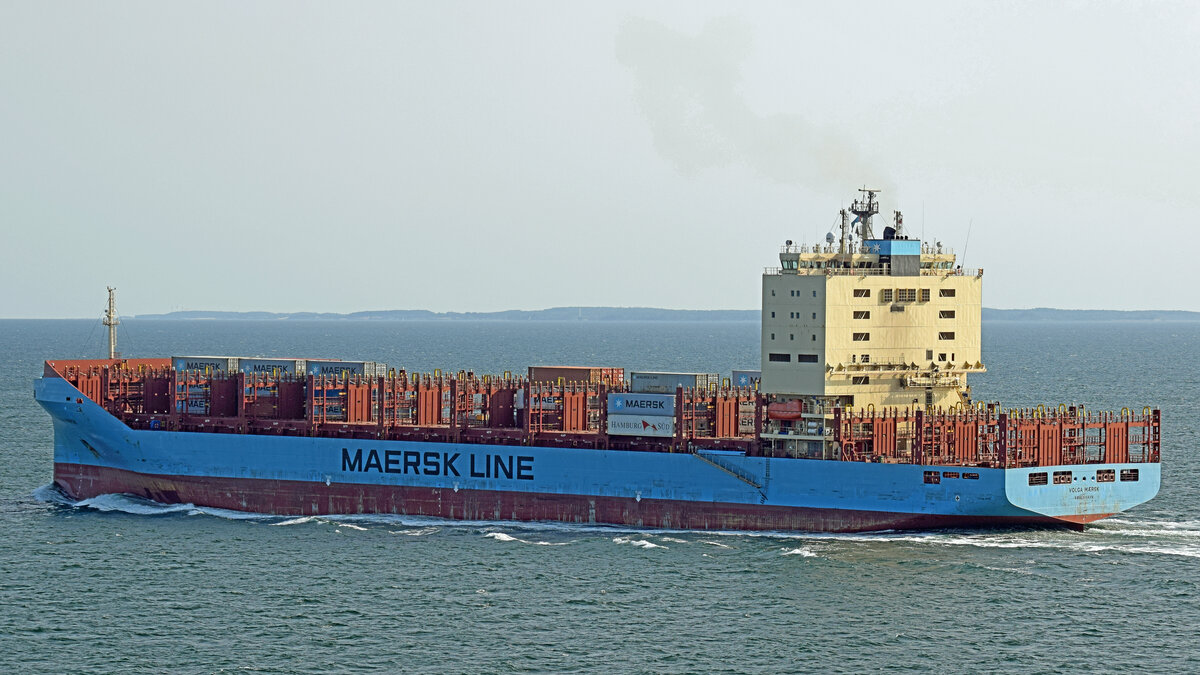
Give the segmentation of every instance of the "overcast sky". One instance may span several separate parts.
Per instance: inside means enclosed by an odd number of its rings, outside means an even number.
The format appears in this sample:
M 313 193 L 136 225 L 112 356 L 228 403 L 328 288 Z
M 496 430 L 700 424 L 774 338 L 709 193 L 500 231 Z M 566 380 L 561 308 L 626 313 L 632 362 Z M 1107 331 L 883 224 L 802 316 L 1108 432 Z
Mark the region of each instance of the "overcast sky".
M 1197 3 L 1011 2 L 752 3 L 258 2 L 0 2 L 0 317 L 95 317 L 104 306 L 106 285 L 117 286 L 124 316 L 184 309 L 348 312 L 369 309 L 468 311 L 602 305 L 705 309 L 758 307 L 762 267 L 777 264 L 780 243 L 821 240 L 862 184 L 880 188 L 884 213 L 902 209 L 910 232 L 965 252 L 965 267 L 984 267 L 986 306 L 1199 310 L 1200 104 L 1200 12 Z

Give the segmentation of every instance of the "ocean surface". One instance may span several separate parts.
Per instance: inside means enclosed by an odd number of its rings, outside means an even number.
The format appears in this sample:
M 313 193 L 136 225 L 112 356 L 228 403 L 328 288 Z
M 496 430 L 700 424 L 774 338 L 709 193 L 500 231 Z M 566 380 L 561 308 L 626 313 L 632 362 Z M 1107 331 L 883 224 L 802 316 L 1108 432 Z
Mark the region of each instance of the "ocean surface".
M 352 673 L 363 672 L 552 673 L 1010 672 L 1015 673 L 1200 672 L 1200 322 L 992 322 L 984 326 L 984 360 L 991 372 L 971 379 L 976 398 L 1015 406 L 1080 402 L 1093 409 L 1158 406 L 1163 412 L 1163 490 L 1154 501 L 1080 532 L 1015 530 L 888 533 L 861 535 L 708 533 L 502 522 L 454 522 L 402 517 L 280 518 L 142 501 L 114 495 L 71 505 L 51 491 L 52 425 L 31 395 L 44 358 L 100 357 L 105 330 L 94 321 L 8 321 L 0 326 L 0 673 Z M 121 327 L 121 351 L 130 356 L 219 353 L 379 360 L 413 370 L 521 371 L 529 364 L 604 364 L 651 370 L 729 370 L 758 367 L 757 323 L 345 322 L 127 320 Z

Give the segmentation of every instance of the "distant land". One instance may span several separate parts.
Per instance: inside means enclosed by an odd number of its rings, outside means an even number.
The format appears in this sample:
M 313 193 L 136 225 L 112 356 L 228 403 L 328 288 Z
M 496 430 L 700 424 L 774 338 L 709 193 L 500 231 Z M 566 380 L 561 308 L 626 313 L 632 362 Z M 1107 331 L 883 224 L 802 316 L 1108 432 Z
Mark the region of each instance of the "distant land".
M 363 320 L 389 321 L 474 320 L 534 321 L 714 321 L 735 322 L 760 321 L 760 310 L 686 310 L 628 307 L 559 307 L 540 310 L 510 310 L 494 312 L 436 312 L 425 310 L 388 310 L 364 311 L 344 314 L 307 312 L 280 313 L 272 312 L 180 311 L 161 314 L 142 314 L 131 318 L 140 319 L 197 320 Z M 983 308 L 983 320 L 991 321 L 1200 321 L 1200 312 L 1172 310 L 1069 310 L 1045 308 L 1025 309 L 1001 309 Z

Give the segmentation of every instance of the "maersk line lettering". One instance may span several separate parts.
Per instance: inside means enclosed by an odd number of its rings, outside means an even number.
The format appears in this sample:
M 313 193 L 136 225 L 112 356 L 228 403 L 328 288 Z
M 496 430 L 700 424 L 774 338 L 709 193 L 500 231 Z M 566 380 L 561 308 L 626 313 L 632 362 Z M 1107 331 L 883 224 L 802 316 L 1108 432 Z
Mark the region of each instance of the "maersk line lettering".
M 631 398 L 625 400 L 624 407 L 627 409 L 660 410 L 665 410 L 665 402 L 661 400 L 657 400 L 635 399 Z
M 342 448 L 341 459 L 342 471 L 367 473 L 371 471 L 406 475 L 449 476 L 462 476 L 456 464 L 460 457 L 460 453 L 417 452 L 409 451 L 366 449 L 358 448 L 352 452 L 347 448 Z M 479 455 L 471 454 L 469 458 L 469 476 L 477 478 L 501 478 L 525 480 L 533 480 L 533 456 L 498 455 L 488 454 Z

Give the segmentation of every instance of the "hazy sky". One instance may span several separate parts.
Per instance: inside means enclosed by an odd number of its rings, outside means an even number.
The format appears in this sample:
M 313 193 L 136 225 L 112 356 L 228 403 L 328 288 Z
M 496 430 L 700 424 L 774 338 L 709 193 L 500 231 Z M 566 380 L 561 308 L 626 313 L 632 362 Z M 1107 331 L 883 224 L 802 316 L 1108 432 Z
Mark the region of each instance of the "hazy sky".
M 0 2 L 0 317 L 95 317 L 103 308 L 106 285 L 116 285 L 122 315 L 187 309 L 345 312 L 368 309 L 467 311 L 601 305 L 707 309 L 758 307 L 762 267 L 776 265 L 781 242 L 820 240 L 863 183 L 883 189 L 882 210 L 903 209 L 910 232 L 966 252 L 965 267 L 985 267 L 985 306 L 1200 310 L 1200 222 L 1200 3 L 1079 3 L 801 3 L 353 2 Z

